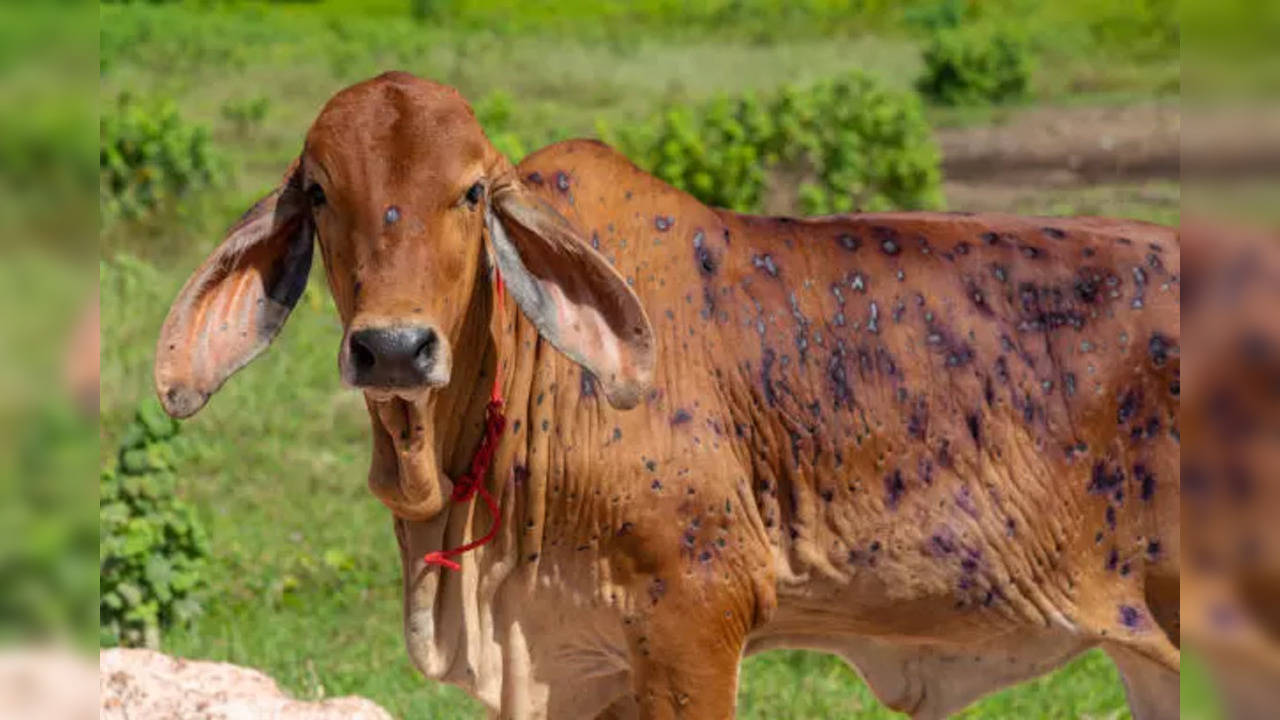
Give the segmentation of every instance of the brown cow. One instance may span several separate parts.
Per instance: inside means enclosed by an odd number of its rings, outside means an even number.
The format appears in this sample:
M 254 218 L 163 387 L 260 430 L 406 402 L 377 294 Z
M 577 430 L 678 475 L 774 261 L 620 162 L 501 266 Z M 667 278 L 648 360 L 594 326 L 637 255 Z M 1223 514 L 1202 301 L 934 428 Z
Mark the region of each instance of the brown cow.
M 346 332 L 338 357 L 342 379 L 365 393 L 374 432 L 370 488 L 392 511 L 404 565 L 406 646 L 424 675 L 463 687 L 505 717 L 729 717 L 732 713 L 742 654 L 777 647 L 825 648 L 853 663 L 884 702 L 916 717 L 941 717 L 992 690 L 1044 672 L 1090 647 L 1101 646 L 1116 660 L 1140 718 L 1177 713 L 1179 246 L 1170 229 L 1128 221 L 921 213 L 854 215 L 803 220 L 747 216 L 710 208 L 641 171 L 602 143 L 575 140 L 543 149 L 514 169 L 490 144 L 455 90 L 394 72 L 343 91 L 323 108 L 284 183 L 250 211 L 181 291 L 162 330 L 156 366 L 157 389 L 169 413 L 191 416 L 227 377 L 267 346 L 304 287 L 314 234 Z M 486 430 L 485 411 L 495 373 L 508 420 L 486 482 L 501 508 L 497 539 L 462 557 L 458 573 L 423 563 L 425 554 L 481 537 L 491 524 L 482 502 L 448 502 L 451 482 L 468 468 Z M 495 267 L 518 307 L 495 303 Z

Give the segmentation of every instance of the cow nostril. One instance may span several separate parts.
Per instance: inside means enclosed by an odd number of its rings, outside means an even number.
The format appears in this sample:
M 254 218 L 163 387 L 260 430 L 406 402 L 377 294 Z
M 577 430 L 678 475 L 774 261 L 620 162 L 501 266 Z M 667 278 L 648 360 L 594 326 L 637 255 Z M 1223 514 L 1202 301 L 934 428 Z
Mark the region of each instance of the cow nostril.
M 351 333 L 347 342 L 347 367 L 354 385 L 362 387 L 383 387 L 417 388 L 431 383 L 434 377 L 432 371 L 438 356 L 443 350 L 440 337 L 434 330 L 419 326 L 393 326 L 387 327 L 362 328 Z
M 358 371 L 367 371 L 372 369 L 375 364 L 375 354 L 354 335 L 349 342 L 350 352 L 354 367 Z
M 433 359 L 438 341 L 435 331 L 428 329 L 415 351 L 415 359 L 421 362 L 429 362 Z

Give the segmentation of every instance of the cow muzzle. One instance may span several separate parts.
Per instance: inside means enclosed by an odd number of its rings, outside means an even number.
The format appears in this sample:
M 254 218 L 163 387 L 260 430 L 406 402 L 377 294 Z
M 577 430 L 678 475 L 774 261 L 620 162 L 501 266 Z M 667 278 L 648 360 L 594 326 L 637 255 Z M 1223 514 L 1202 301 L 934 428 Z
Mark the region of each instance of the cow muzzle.
M 344 381 L 354 387 L 373 392 L 384 391 L 389 395 L 407 396 L 431 388 L 447 385 L 450 375 L 450 354 L 447 340 L 433 328 L 425 325 L 392 325 L 352 328 L 347 334 L 339 359 L 340 370 Z

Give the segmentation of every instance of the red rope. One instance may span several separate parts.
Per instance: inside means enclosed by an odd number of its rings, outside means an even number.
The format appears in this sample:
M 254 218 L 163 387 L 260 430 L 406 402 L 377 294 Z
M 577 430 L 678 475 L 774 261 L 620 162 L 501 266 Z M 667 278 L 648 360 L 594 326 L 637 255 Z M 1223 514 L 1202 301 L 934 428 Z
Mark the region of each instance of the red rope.
M 427 553 L 424 557 L 425 564 L 442 566 L 454 570 L 459 570 L 461 565 L 450 559 L 490 542 L 495 537 L 500 525 L 499 510 L 484 481 L 490 467 L 506 423 L 500 384 L 501 374 L 495 366 L 495 376 L 485 414 L 485 433 L 473 457 L 469 470 L 454 483 L 451 499 L 456 502 L 468 502 L 478 493 L 491 515 L 491 527 L 484 536 L 458 547 Z M 496 307 L 500 324 L 504 319 L 504 285 L 500 275 L 495 267 L 495 283 Z

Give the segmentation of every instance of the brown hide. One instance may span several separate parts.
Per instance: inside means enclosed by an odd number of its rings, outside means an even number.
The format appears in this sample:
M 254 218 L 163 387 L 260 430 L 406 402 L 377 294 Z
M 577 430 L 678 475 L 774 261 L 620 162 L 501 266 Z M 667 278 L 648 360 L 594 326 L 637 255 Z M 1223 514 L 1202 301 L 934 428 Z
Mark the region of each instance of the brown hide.
M 857 658 L 868 642 L 891 641 L 895 679 L 905 666 L 922 668 L 915 689 L 881 692 L 882 699 L 923 716 L 940 716 L 1001 685 L 1049 669 L 1085 647 L 1101 644 L 1123 661 L 1135 709 L 1161 717 L 1176 679 L 1178 530 L 1179 242 L 1169 228 L 1132 221 L 896 212 L 813 219 L 752 217 L 714 210 L 650 177 L 602 144 L 575 140 L 538 151 L 517 168 L 528 186 L 539 189 L 626 277 L 653 319 L 658 348 L 657 375 L 640 417 L 600 415 L 590 382 L 570 368 L 539 358 L 551 411 L 534 402 L 523 419 L 531 434 L 515 451 L 519 475 L 528 471 L 542 513 L 525 556 L 546 564 L 546 549 L 587 543 L 636 589 L 648 588 L 655 614 L 675 585 L 692 584 L 724 599 L 726 618 L 747 611 L 749 647 L 818 646 Z M 726 622 L 707 642 L 736 648 L 742 628 Z M 1001 679 L 986 664 L 1008 655 L 1018 671 Z M 1069 650 L 1035 656 L 1032 635 Z M 686 637 L 697 615 L 671 602 Z M 992 647 L 970 661 L 964 647 Z M 602 494 L 614 504 L 599 508 L 589 498 Z

